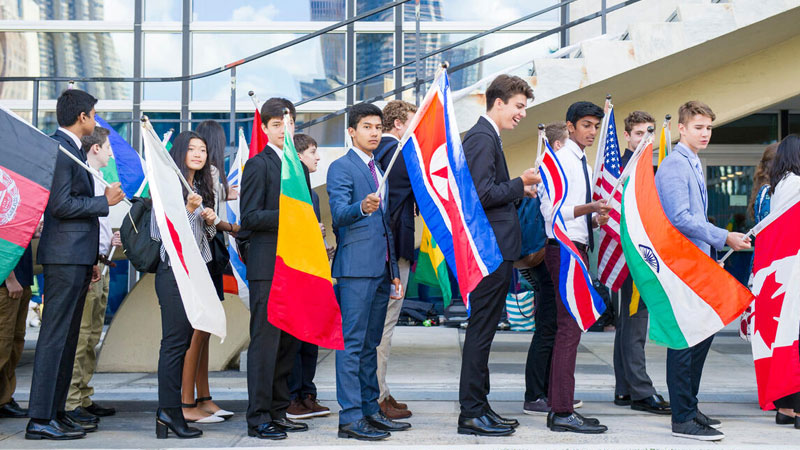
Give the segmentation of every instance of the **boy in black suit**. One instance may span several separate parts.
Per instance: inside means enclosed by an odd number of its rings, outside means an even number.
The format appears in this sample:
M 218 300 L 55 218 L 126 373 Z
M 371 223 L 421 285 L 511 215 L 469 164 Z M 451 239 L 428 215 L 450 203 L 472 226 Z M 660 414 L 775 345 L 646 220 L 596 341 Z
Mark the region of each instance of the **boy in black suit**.
M 98 419 L 92 422 L 76 422 L 65 414 L 65 404 L 71 377 L 85 298 L 91 279 L 99 279 L 99 272 L 93 274 L 93 267 L 98 260 L 99 230 L 98 217 L 108 216 L 109 208 L 125 199 L 119 183 L 115 183 L 105 189 L 104 196 L 95 196 L 93 176 L 61 152 L 58 153 L 48 204 L 44 214 L 44 224 L 37 256 L 44 269 L 44 298 L 48 312 L 43 317 L 35 354 L 29 406 L 30 420 L 26 429 L 26 439 L 75 439 L 85 436 L 86 431 L 96 431 Z M 65 149 L 84 162 L 88 159 L 81 147 L 81 138 L 91 134 L 95 127 L 95 98 L 83 91 L 72 89 L 62 93 L 57 102 L 57 117 L 59 128 L 53 137 Z

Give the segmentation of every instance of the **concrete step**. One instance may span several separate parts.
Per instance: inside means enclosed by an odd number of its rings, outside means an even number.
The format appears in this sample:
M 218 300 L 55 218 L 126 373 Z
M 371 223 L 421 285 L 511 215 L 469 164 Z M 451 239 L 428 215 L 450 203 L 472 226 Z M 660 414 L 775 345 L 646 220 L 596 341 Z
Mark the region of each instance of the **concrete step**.
M 542 102 L 581 88 L 589 83 L 583 58 L 562 59 L 544 58 L 534 59 L 535 74 L 531 78 L 531 82 L 535 95 L 535 99 L 534 104 Z
M 647 22 L 645 23 L 635 23 L 628 27 L 629 38 L 633 45 L 636 60 L 638 64 L 646 64 L 671 54 L 679 52 L 686 47 L 684 35 L 684 28 L 682 24 L 674 22 L 665 22 L 657 23 Z
M 629 41 L 615 41 L 596 40 L 581 43 L 581 52 L 583 57 L 586 75 L 589 83 L 595 83 L 634 68 L 638 65 L 634 48 L 633 42 Z
M 728 2 L 733 5 L 735 21 L 737 27 L 743 27 L 764 19 L 773 15 L 792 8 L 800 7 L 800 0 L 732 0 Z
M 679 22 L 684 26 L 684 35 L 686 47 L 693 46 L 732 31 L 737 28 L 734 12 L 733 4 L 727 3 L 719 3 L 715 4 L 682 4 L 678 6 L 677 10 Z

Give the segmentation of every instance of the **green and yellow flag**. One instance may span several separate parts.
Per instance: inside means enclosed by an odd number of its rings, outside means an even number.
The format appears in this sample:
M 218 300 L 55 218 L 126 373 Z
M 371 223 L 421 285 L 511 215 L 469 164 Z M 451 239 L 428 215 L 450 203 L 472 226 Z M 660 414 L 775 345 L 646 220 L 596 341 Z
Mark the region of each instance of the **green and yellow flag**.
M 435 287 L 439 287 L 442 293 L 445 308 L 448 307 L 452 300 L 452 294 L 447 266 L 443 253 L 433 238 L 428 228 L 423 222 L 422 240 L 421 244 L 415 272 L 415 280 L 420 283 Z

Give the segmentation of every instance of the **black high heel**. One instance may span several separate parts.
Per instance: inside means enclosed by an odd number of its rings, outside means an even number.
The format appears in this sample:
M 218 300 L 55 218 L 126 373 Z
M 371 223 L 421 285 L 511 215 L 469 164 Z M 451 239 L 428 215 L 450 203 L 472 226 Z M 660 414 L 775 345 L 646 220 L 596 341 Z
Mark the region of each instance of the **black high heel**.
M 178 438 L 196 438 L 202 436 L 202 430 L 188 426 L 184 418 L 181 408 L 158 408 L 156 420 L 156 435 L 157 439 L 166 439 L 170 429 Z

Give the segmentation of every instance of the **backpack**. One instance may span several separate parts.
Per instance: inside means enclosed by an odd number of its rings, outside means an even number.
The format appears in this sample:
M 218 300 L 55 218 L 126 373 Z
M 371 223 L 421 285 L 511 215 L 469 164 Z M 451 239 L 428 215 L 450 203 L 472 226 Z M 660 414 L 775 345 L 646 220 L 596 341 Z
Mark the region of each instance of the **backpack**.
M 150 234 L 151 222 L 152 199 L 136 197 L 131 200 L 132 204 L 129 212 L 125 217 L 120 228 L 120 235 L 123 245 L 123 250 L 131 264 L 140 272 L 156 273 L 160 259 L 160 242 L 152 239 Z

